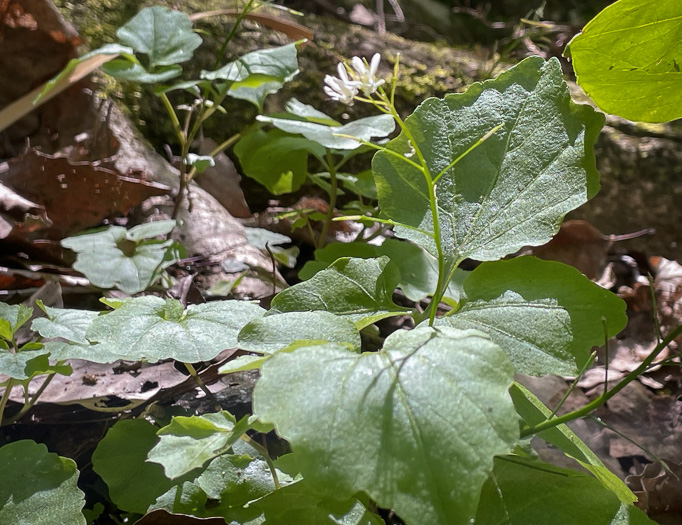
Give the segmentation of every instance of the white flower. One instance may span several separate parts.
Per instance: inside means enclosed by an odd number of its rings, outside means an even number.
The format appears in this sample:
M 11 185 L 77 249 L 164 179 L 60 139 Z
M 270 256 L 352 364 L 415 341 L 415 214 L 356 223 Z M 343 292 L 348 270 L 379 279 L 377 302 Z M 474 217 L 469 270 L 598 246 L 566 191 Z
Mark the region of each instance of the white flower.
M 369 96 L 375 92 L 379 86 L 385 83 L 384 79 L 377 80 L 376 75 L 380 60 L 380 54 L 376 53 L 372 58 L 370 64 L 367 63 L 366 59 L 361 59 L 358 57 L 352 57 L 352 66 L 355 71 L 351 73 L 354 80 L 358 81 L 365 96 Z
M 346 104 L 352 103 L 353 99 L 358 92 L 362 82 L 349 78 L 345 65 L 343 63 L 339 63 L 337 69 L 339 74 L 339 78 L 326 75 L 324 81 L 326 85 L 324 88 L 325 93 L 331 98 Z

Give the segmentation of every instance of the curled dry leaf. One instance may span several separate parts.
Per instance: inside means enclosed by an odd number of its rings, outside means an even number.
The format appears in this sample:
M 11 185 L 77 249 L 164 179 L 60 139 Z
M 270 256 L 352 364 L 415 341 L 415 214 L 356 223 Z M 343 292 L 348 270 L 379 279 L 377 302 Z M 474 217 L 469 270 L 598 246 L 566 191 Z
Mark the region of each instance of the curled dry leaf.
M 22 197 L 2 184 L 0 184 L 0 239 L 4 239 L 10 237 L 18 235 L 24 235 L 28 233 L 51 226 L 51 221 L 47 218 L 45 208 Z
M 682 492 L 682 463 L 677 463 L 666 461 L 669 470 L 664 469 L 660 463 L 647 464 L 641 474 L 628 476 L 625 481 L 638 498 L 636 505 L 659 523 L 679 523 L 682 516 L 682 500 L 680 496 Z
M 124 214 L 150 196 L 167 194 L 171 189 L 164 185 L 125 175 L 113 169 L 113 163 L 104 161 L 100 163 L 82 162 L 73 162 L 64 157 L 48 155 L 35 149 L 31 149 L 8 163 L 6 171 L 0 174 L 0 181 L 25 198 L 44 207 L 53 225 L 46 233 L 48 239 L 59 239 L 87 228 L 97 226 L 106 218 L 120 214 Z

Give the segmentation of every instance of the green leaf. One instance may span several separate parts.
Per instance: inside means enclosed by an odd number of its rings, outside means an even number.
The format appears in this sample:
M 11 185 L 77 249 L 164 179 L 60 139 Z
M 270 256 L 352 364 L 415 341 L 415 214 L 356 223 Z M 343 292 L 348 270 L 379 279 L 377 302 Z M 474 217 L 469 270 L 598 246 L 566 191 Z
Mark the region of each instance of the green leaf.
M 682 118 L 682 4 L 677 0 L 621 0 L 607 7 L 585 26 L 582 32 L 572 39 L 565 54 L 572 59 L 578 82 L 602 110 L 636 121 L 663 122 Z
M 258 305 L 243 301 L 219 301 L 189 306 L 185 311 L 179 302 L 171 299 L 166 300 L 153 296 L 143 296 L 125 301 L 117 310 L 94 319 L 86 333 L 88 341 L 101 342 L 126 356 L 120 359 L 156 361 L 169 358 L 188 363 L 211 360 L 223 350 L 236 346 L 238 333 L 244 325 L 253 319 L 262 316 L 264 312 Z
M 361 347 L 361 340 L 359 332 L 355 325 L 348 319 L 326 311 L 314 311 L 310 312 L 292 312 L 280 313 L 255 319 L 244 326 L 239 334 L 238 345 L 245 350 L 269 354 L 288 347 L 293 343 L 299 342 L 298 346 L 313 344 L 333 343 L 346 344 L 351 350 L 359 352 Z
M 16 331 L 32 317 L 33 309 L 22 304 L 18 305 L 11 305 L 1 302 L 0 303 L 0 337 L 8 341 L 11 341 Z
M 215 166 L 215 161 L 213 157 L 204 155 L 199 155 L 192 153 L 188 153 L 186 160 L 188 165 L 195 169 L 197 174 L 200 174 L 210 167 Z
M 150 67 L 165 66 L 186 62 L 191 59 L 194 51 L 202 42 L 201 37 L 192 31 L 192 22 L 187 14 L 164 7 L 156 6 L 142 9 L 137 15 L 117 31 L 119 42 L 123 45 L 133 48 L 136 52 L 148 55 Z
M 399 156 L 381 150 L 374 157 L 372 166 L 379 196 L 379 207 L 387 218 L 406 225 L 395 227 L 395 234 L 415 242 L 437 257 L 428 189 L 424 173 L 401 157 L 418 147 L 425 160 L 431 179 L 436 180 L 436 193 L 442 244 L 448 270 L 467 257 L 482 261 L 499 259 L 528 245 L 536 246 L 549 241 L 558 230 L 563 216 L 593 196 L 600 187 L 592 148 L 605 118 L 590 107 L 573 105 L 557 59 L 546 62 L 538 57 L 529 57 L 494 80 L 473 84 L 465 93 L 448 95 L 443 99 L 432 98 L 423 102 L 405 122 L 416 144 L 411 144 L 405 132 L 387 144 L 387 148 Z M 475 144 L 502 125 L 479 145 Z
M 22 440 L 0 446 L 0 524 L 52 525 L 56 524 L 85 525 L 86 521 L 81 511 L 85 503 L 84 494 L 77 488 L 78 471 L 74 461 L 48 452 L 47 447 L 30 440 Z
M 322 493 L 334 498 L 348 498 L 362 490 L 381 507 L 394 509 L 407 523 L 468 524 L 475 514 L 480 490 L 492 469 L 494 455 L 507 453 L 518 442 L 518 419 L 507 391 L 512 382 L 513 370 L 505 353 L 481 333 L 449 329 L 417 328 L 390 334 L 381 352 L 358 355 L 338 345 L 303 347 L 291 353 L 277 353 L 263 365 L 262 374 L 254 392 L 254 413 L 261 421 L 273 423 L 278 433 L 290 442 L 304 478 Z
M 288 133 L 301 134 L 306 138 L 317 143 L 326 148 L 340 150 L 353 150 L 362 146 L 359 140 L 370 141 L 374 138 L 379 139 L 386 138 L 395 128 L 395 121 L 391 115 L 379 115 L 362 118 L 341 126 L 332 126 L 294 119 L 263 116 L 258 116 L 257 120 L 270 123 L 279 129 Z M 359 139 L 357 140 L 337 135 L 347 135 Z
M 49 353 L 46 349 L 32 350 L 27 350 L 15 353 L 6 350 L 0 349 L 0 373 L 15 379 L 22 380 L 27 379 L 40 372 L 46 372 L 50 370 L 50 366 L 48 357 Z
M 626 306 L 623 300 L 593 283 L 575 269 L 561 263 L 541 260 L 534 257 L 521 257 L 509 260 L 483 263 L 474 270 L 463 283 L 465 297 L 456 313 L 438 320 L 438 324 L 463 329 L 474 328 L 485 332 L 508 353 L 517 371 L 526 374 L 541 375 L 549 373 L 569 375 L 577 373 L 587 362 L 592 347 L 603 345 L 605 336 L 602 318 L 606 320 L 608 337 L 613 337 L 627 325 Z
M 162 270 L 177 262 L 178 244 L 173 240 L 161 241 L 147 239 L 167 234 L 173 229 L 176 221 L 159 221 L 138 226 L 129 230 L 116 226 L 110 227 L 103 231 L 62 239 L 61 245 L 76 252 L 77 258 L 73 268 L 82 273 L 96 286 L 103 288 L 117 288 L 127 293 L 132 294 L 144 291 L 160 277 Z
M 302 480 L 295 483 L 290 484 L 252 503 L 252 507 L 263 511 L 268 525 L 381 525 L 385 523 L 379 517 L 369 512 L 363 504 L 355 498 L 350 498 L 343 500 L 322 496 L 314 490 L 306 480 Z
M 437 286 L 438 274 L 438 267 L 436 259 L 418 246 L 412 243 L 396 239 L 387 239 L 381 246 L 377 246 L 362 242 L 340 243 L 333 243 L 315 251 L 315 260 L 306 262 L 299 274 L 300 279 L 306 280 L 326 268 L 341 257 L 367 258 L 374 258 L 382 256 L 388 256 L 390 260 L 386 268 L 397 267 L 400 277 L 397 287 L 401 289 L 408 299 L 417 302 L 433 294 Z M 446 292 L 446 296 L 458 302 L 461 288 L 461 282 L 468 273 L 458 269 L 453 276 L 449 287 Z
M 386 317 L 408 313 L 407 309 L 396 306 L 391 298 L 399 279 L 398 273 L 394 267 L 387 267 L 389 260 L 386 256 L 374 259 L 342 258 L 333 263 L 328 269 L 321 271 L 309 280 L 290 287 L 277 294 L 271 304 L 270 314 L 287 312 L 326 311 L 349 318 L 360 329 Z
M 293 137 L 278 130 L 265 131 L 258 130 L 243 137 L 235 146 L 234 150 L 240 162 L 245 175 L 255 180 L 267 188 L 269 192 L 275 195 L 294 192 L 305 182 L 307 176 L 308 152 L 317 148 L 321 150 L 316 153 L 324 156 L 324 151 L 315 143 L 299 137 Z
M 623 481 L 605 467 L 601 460 L 593 452 L 567 425 L 564 424 L 542 432 L 537 435 L 561 450 L 569 457 L 574 459 L 600 481 L 604 488 L 616 494 L 621 501 L 626 504 L 632 504 L 637 499 Z M 518 414 L 523 418 L 527 425 L 531 426 L 541 423 L 550 417 L 551 411 L 531 392 L 522 385 L 515 382 L 509 391 Z
M 329 126 L 340 127 L 341 124 L 326 114 L 318 110 L 312 106 L 301 102 L 295 98 L 291 98 L 285 106 L 286 114 L 281 116 L 292 119 L 297 119 Z
M 615 495 L 602 487 L 600 483 L 589 475 L 518 457 L 508 456 L 495 459 L 495 469 L 482 490 L 475 525 L 522 525 L 546 523 L 549 515 L 552 523 L 571 525 L 610 525 L 621 509 L 621 503 Z
M 164 509 L 171 513 L 180 514 L 186 514 L 196 516 L 202 515 L 207 501 L 206 493 L 193 482 L 184 482 L 170 488 L 167 492 L 158 497 L 156 501 L 148 508 L 147 512 L 156 509 Z M 195 523 L 201 523 L 198 519 Z
M 247 420 L 240 421 L 239 425 L 235 428 L 236 420 L 229 412 L 223 411 L 218 413 L 187 417 L 183 416 L 173 417 L 170 424 L 157 431 L 160 441 L 149 451 L 148 460 L 163 466 L 166 477 L 173 479 L 180 477 L 195 469 L 202 467 L 206 462 L 225 452 L 248 428 Z
M 126 58 L 118 58 L 110 61 L 103 65 L 102 69 L 106 74 L 119 79 L 126 80 L 143 84 L 150 84 L 164 82 L 176 77 L 182 73 L 182 67 L 178 65 L 168 66 L 157 68 L 152 72 L 150 72 L 137 62 Z
M 280 90 L 284 83 L 288 82 L 299 73 L 298 65 L 296 43 L 292 43 L 277 48 L 257 50 L 246 54 L 216 71 L 203 71 L 200 78 L 210 80 L 223 80 L 231 83 L 227 93 L 230 97 L 249 101 L 262 111 L 264 101 L 267 96 Z
M 124 419 L 115 423 L 99 443 L 92 456 L 93 469 L 105 482 L 109 488 L 109 498 L 122 510 L 144 514 L 150 505 L 154 503 L 158 497 L 168 491 L 175 483 L 166 478 L 160 465 L 146 461 L 147 455 L 157 441 L 157 427 L 143 419 Z

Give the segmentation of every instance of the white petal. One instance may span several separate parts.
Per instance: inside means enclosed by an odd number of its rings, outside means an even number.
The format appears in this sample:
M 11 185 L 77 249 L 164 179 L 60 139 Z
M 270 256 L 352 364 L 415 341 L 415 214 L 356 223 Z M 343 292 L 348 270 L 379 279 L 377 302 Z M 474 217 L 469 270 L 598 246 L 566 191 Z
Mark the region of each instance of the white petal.
M 372 58 L 370 68 L 370 75 L 374 76 L 376 74 L 380 61 L 381 57 L 379 53 L 376 53 Z

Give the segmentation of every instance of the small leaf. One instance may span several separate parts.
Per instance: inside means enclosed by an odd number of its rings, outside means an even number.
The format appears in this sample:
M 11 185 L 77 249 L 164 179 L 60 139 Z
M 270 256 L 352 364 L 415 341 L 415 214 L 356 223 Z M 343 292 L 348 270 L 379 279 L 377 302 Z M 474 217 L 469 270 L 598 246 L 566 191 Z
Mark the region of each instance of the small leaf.
M 165 66 L 186 62 L 191 59 L 194 51 L 202 42 L 201 37 L 193 32 L 191 20 L 187 14 L 164 7 L 156 6 L 142 9 L 137 15 L 118 30 L 117 34 L 120 44 L 133 48 L 136 52 L 148 55 L 150 67 Z
M 202 466 L 208 461 L 225 452 L 248 428 L 247 420 L 242 420 L 236 428 L 236 419 L 229 412 L 223 411 L 218 413 L 187 417 L 183 416 L 173 417 L 170 424 L 157 431 L 160 441 L 149 451 L 148 460 L 163 466 L 166 477 L 174 479 Z
M 594 453 L 566 424 L 541 432 L 538 436 L 561 450 L 569 457 L 574 459 L 600 481 L 604 488 L 616 494 L 621 501 L 626 504 L 633 504 L 637 498 L 628 488 L 623 481 L 605 467 L 603 463 Z M 515 382 L 509 391 L 517 411 L 528 425 L 537 425 L 550 417 L 551 412 L 535 395 L 520 384 Z
M 512 525 L 521 525 L 546 523 L 549 515 L 552 523 L 564 523 L 574 525 L 582 525 L 611 524 L 621 508 L 621 503 L 615 495 L 602 487 L 598 481 L 586 474 L 556 467 L 539 462 L 512 456 L 495 458 L 495 468 L 482 490 L 475 525 L 497 525 L 501 523 Z M 639 523 L 654 523 L 648 520 Z
M 606 320 L 608 337 L 614 336 L 624 328 L 627 322 L 624 300 L 593 283 L 575 269 L 561 263 L 540 260 L 534 257 L 520 257 L 511 260 L 481 263 L 464 282 L 463 288 L 466 299 L 460 303 L 460 309 L 455 313 L 439 320 L 438 324 L 463 329 L 473 328 L 485 332 L 508 353 L 518 372 L 536 375 L 551 373 L 570 375 L 578 372 L 588 360 L 591 349 L 604 343 L 604 329 L 602 317 Z
M 49 353 L 46 349 L 32 350 L 28 350 L 15 353 L 0 348 L 0 373 L 19 380 L 25 380 L 40 372 L 46 372 L 50 370 L 50 366 L 48 357 Z
M 636 121 L 663 122 L 677 119 L 682 117 L 682 23 L 682 4 L 677 0 L 620 0 L 601 11 L 569 44 L 566 53 L 572 60 L 579 84 L 602 110 Z
M 343 258 L 336 261 L 327 269 L 320 272 L 310 279 L 286 289 L 276 295 L 272 302 L 270 314 L 299 311 L 300 312 L 325 310 L 339 316 L 344 316 L 354 322 L 357 328 L 361 329 L 383 318 L 408 313 L 407 309 L 396 306 L 391 298 L 399 279 L 398 273 L 394 267 L 387 267 L 389 260 L 386 256 L 374 259 L 365 259 Z
M 293 134 L 301 134 L 306 138 L 317 143 L 326 148 L 341 150 L 353 150 L 362 146 L 358 140 L 370 141 L 374 138 L 379 139 L 385 138 L 395 130 L 395 121 L 391 115 L 379 115 L 359 119 L 339 127 L 287 118 L 281 118 L 262 116 L 258 116 L 257 120 L 270 123 L 282 131 Z M 343 137 L 338 135 L 347 135 L 357 139 Z
M 164 476 L 162 466 L 146 461 L 148 453 L 157 442 L 156 427 L 143 419 L 124 419 L 115 423 L 99 443 L 92 456 L 93 469 L 105 482 L 109 488 L 109 497 L 122 510 L 143 514 L 156 499 L 176 484 Z
M 127 293 L 132 294 L 143 291 L 153 284 L 161 275 L 161 271 L 177 261 L 178 246 L 176 242 L 171 240 L 163 241 L 147 240 L 147 238 L 165 234 L 172 230 L 175 221 L 159 221 L 159 224 L 151 223 L 137 226 L 128 231 L 124 228 L 116 226 L 110 227 L 103 231 L 62 239 L 61 245 L 76 252 L 77 258 L 73 268 L 82 273 L 96 286 L 103 288 L 117 288 Z
M 564 215 L 579 206 L 595 194 L 599 187 L 599 178 L 592 149 L 605 118 L 590 107 L 573 104 L 558 60 L 545 61 L 538 57 L 529 57 L 494 80 L 472 84 L 465 93 L 448 95 L 443 99 L 432 98 L 423 102 L 405 122 L 416 144 L 411 144 L 405 132 L 387 144 L 387 148 L 399 156 L 381 150 L 373 158 L 372 167 L 377 187 L 381 212 L 386 218 L 408 226 L 395 227 L 396 234 L 418 244 L 437 257 L 429 193 L 424 172 L 400 157 L 418 147 L 424 158 L 430 179 L 436 182 L 436 196 L 442 244 L 447 263 L 446 272 L 466 257 L 482 261 L 495 260 L 517 251 L 523 246 L 544 244 L 557 232 Z
M 30 440 L 21 440 L 0 446 L 0 523 L 7 524 L 52 525 L 57 524 L 85 525 L 86 521 L 81 512 L 85 504 L 84 494 L 78 489 L 77 482 L 79 473 L 73 460 L 49 453 L 46 446 Z
M 128 360 L 145 360 L 152 362 L 169 358 L 188 363 L 211 360 L 225 349 L 235 347 L 237 343 L 237 335 L 243 326 L 253 319 L 262 316 L 264 312 L 258 305 L 243 301 L 219 301 L 189 306 L 185 311 L 177 300 L 166 300 L 153 296 L 145 296 L 126 301 L 116 310 L 95 319 L 85 334 L 91 342 L 101 342 L 127 356 Z
M 270 315 L 253 320 L 243 327 L 239 335 L 239 347 L 245 350 L 269 354 L 285 348 L 296 342 L 300 342 L 299 346 L 306 344 L 322 344 L 327 342 L 345 344 L 354 351 L 360 352 L 361 340 L 358 330 L 350 320 L 326 311 L 314 311 L 312 312 L 289 312 Z
M 18 305 L 11 305 L 1 302 L 0 303 L 0 337 L 8 341 L 11 341 L 16 331 L 25 323 L 30 319 L 33 313 L 33 309 L 22 304 Z
M 182 67 L 178 65 L 168 66 L 157 68 L 151 73 L 140 64 L 125 58 L 118 58 L 110 61 L 102 66 L 102 71 L 113 77 L 143 84 L 153 84 L 167 81 L 178 76 L 182 73 Z
M 316 155 L 323 156 L 325 151 L 315 143 L 299 137 L 294 137 L 277 130 L 266 131 L 258 130 L 243 137 L 235 146 L 234 150 L 240 162 L 245 175 L 255 180 L 267 188 L 269 192 L 276 195 L 294 192 L 304 183 L 307 175 L 308 152 L 318 150 Z
M 469 524 L 475 513 L 480 490 L 492 469 L 494 455 L 507 453 L 518 441 L 518 419 L 507 391 L 512 382 L 513 370 L 504 352 L 479 332 L 445 329 L 418 328 L 391 334 L 380 352 L 358 355 L 338 345 L 304 347 L 289 353 L 276 353 L 263 365 L 262 374 L 254 392 L 254 413 L 261 421 L 274 423 L 277 433 L 290 442 L 304 478 L 320 493 L 339 499 L 348 498 L 363 490 L 381 507 L 394 509 L 406 522 L 450 525 Z

